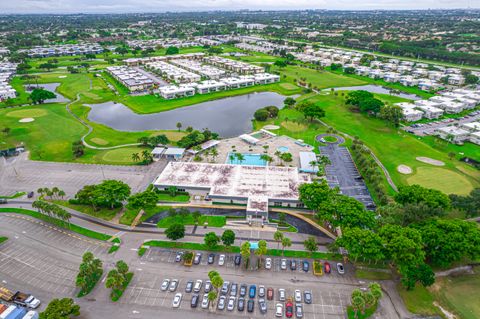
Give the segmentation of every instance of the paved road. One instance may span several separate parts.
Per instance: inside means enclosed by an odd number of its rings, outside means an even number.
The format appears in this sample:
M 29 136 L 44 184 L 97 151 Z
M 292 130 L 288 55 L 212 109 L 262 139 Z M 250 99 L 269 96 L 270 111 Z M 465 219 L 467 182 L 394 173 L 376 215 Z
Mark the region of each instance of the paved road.
M 114 179 L 123 181 L 131 187 L 133 192 L 144 189 L 163 169 L 166 164 L 164 161 L 159 161 L 147 166 L 127 166 L 84 164 L 34 161 L 28 160 L 28 153 L 22 153 L 17 157 L 13 157 L 8 159 L 0 158 L 0 194 L 7 195 L 20 191 L 35 191 L 41 187 L 47 187 L 51 188 L 56 186 L 64 190 L 68 197 L 72 196 L 81 188 L 86 185 L 99 183 L 106 179 Z
M 2 284 L 13 289 L 20 289 L 33 294 L 43 301 L 40 311 L 50 299 L 57 297 L 74 297 L 77 291 L 74 285 L 74 280 L 82 255 L 86 251 L 93 251 L 95 255 L 103 260 L 105 271 L 102 280 L 88 297 L 76 300 L 81 306 L 83 318 L 148 318 L 155 317 L 164 318 L 170 316 L 186 318 L 205 318 L 207 311 L 199 309 L 190 309 L 190 295 L 185 293 L 180 309 L 172 310 L 171 305 L 174 293 L 159 290 L 162 281 L 166 278 L 180 280 L 179 291 L 184 292 L 185 282 L 191 279 L 207 279 L 207 272 L 213 268 L 203 261 L 201 265 L 188 268 L 174 262 L 174 252 L 156 248 L 151 250 L 142 258 L 138 257 L 135 250 L 131 250 L 124 247 L 112 255 L 106 254 L 107 248 L 104 243 L 78 236 L 67 231 L 58 230 L 28 217 L 0 213 L 0 225 L 3 234 L 9 237 L 8 241 L 0 245 L 0 272 Z M 347 273 L 344 277 L 335 273 L 321 277 L 314 277 L 311 273 L 279 269 L 279 260 L 275 258 L 273 270 L 250 271 L 234 266 L 230 256 L 224 266 L 214 266 L 227 281 L 250 284 L 259 284 L 274 288 L 277 296 L 278 288 L 285 288 L 288 295 L 292 295 L 295 289 L 313 290 L 313 305 L 304 305 L 305 318 L 336 319 L 344 318 L 345 311 L 352 289 L 367 285 L 367 282 L 359 282 L 353 277 L 351 269 L 347 266 Z M 105 275 L 117 259 L 126 260 L 135 276 L 120 302 L 112 303 L 108 297 L 109 292 L 103 285 Z M 236 317 L 253 318 L 273 317 L 274 302 L 268 301 L 268 315 L 260 315 L 256 304 L 254 314 L 235 311 L 231 313 L 217 310 L 208 316 Z M 374 318 L 400 318 L 389 298 L 383 298 Z
M 347 148 L 338 145 L 344 143 L 344 139 L 340 136 L 334 135 L 337 139 L 337 142 L 333 143 L 325 143 L 328 145 L 319 147 L 320 153 L 327 156 L 330 160 L 332 164 L 325 166 L 325 171 L 328 184 L 333 187 L 338 186 L 343 194 L 350 196 L 360 201 L 369 209 L 374 209 L 375 205 L 367 188 L 357 169 Z M 320 141 L 322 137 L 329 134 L 325 134 L 317 136 L 317 140 Z

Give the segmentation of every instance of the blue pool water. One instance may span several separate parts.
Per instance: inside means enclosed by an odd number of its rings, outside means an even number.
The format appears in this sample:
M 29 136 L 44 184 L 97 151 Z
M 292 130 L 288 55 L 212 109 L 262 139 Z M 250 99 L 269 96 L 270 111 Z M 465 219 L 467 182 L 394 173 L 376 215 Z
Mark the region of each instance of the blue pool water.
M 285 146 L 281 146 L 277 148 L 278 151 L 284 153 L 288 152 L 289 150 L 289 148 Z
M 265 161 L 260 158 L 262 156 L 259 154 L 242 154 L 244 158 L 244 160 L 240 162 L 240 161 L 235 157 L 235 153 L 229 153 L 227 159 L 227 164 L 246 165 L 262 166 L 266 166 L 266 161 Z M 233 155 L 234 156 L 233 160 L 231 159 L 231 155 Z

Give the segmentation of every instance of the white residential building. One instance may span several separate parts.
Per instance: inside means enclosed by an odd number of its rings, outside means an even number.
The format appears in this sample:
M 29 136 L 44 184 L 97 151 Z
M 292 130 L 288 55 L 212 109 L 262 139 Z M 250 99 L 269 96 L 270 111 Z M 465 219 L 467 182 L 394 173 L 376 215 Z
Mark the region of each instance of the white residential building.
M 175 98 L 193 96 L 195 93 L 195 88 L 191 86 L 183 85 L 178 86 L 174 85 L 168 85 L 170 86 L 165 86 L 160 88 L 159 91 L 161 96 L 166 99 L 171 99 Z
M 436 128 L 435 132 L 440 138 L 444 139 L 456 144 L 461 144 L 465 141 L 469 139 L 469 135 L 471 134 L 467 131 L 460 128 L 458 128 L 454 126 L 448 126 L 446 127 Z
M 461 126 L 461 128 L 466 130 L 470 132 L 480 131 L 480 122 L 471 122 L 467 123 L 463 123 Z
M 471 133 L 469 137 L 469 141 L 475 144 L 480 145 L 480 131 L 476 131 L 476 132 Z
M 416 105 L 411 103 L 401 102 L 403 103 L 396 103 L 395 105 L 399 106 L 402 110 L 403 116 L 405 120 L 409 122 L 416 121 L 420 120 L 423 116 L 423 112 L 416 109 L 415 110 Z

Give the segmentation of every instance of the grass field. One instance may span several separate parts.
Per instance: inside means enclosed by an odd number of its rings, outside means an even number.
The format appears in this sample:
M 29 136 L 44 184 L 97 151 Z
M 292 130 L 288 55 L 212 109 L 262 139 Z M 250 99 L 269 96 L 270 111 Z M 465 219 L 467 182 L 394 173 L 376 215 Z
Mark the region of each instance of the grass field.
M 179 223 L 185 225 L 194 225 L 195 223 L 192 213 L 185 216 L 177 215 L 173 217 L 168 216 L 160 220 L 157 225 L 160 228 L 168 228 L 171 224 Z M 198 221 L 198 225 L 202 225 L 206 222 L 208 223 L 208 227 L 223 227 L 226 223 L 226 216 L 213 216 L 201 215 Z
M 86 205 L 82 205 L 72 204 L 65 200 L 52 200 L 51 202 L 55 203 L 55 204 L 67 207 L 85 214 L 95 217 L 103 219 L 108 221 L 112 219 L 119 213 L 122 208 L 116 208 L 112 209 L 106 208 L 101 208 L 95 211 L 92 206 Z
M 408 291 L 399 284 L 398 283 L 397 289 L 400 295 L 404 302 L 406 307 L 409 311 L 413 313 L 418 314 L 429 316 L 440 315 L 442 314 L 439 308 L 436 307 L 432 304 L 435 300 L 434 296 L 431 294 L 429 290 L 418 284 L 412 291 Z
M 165 194 L 161 193 L 163 194 L 158 194 L 159 201 L 174 202 L 187 202 L 190 200 L 190 196 L 188 195 L 186 195 L 180 194 L 172 197 L 170 194 Z
M 138 214 L 140 210 L 135 210 L 126 208 L 124 212 L 119 221 L 120 224 L 129 225 L 131 225 Z M 165 211 L 171 208 L 171 206 L 160 205 L 162 206 L 157 206 L 153 208 L 149 208 L 144 211 L 144 213 L 140 219 L 140 222 L 142 222 L 153 216 L 158 213 Z
M 392 277 L 391 273 L 388 273 L 380 271 L 376 271 L 360 269 L 356 269 L 355 274 L 355 275 L 358 279 L 377 280 L 388 280 L 392 278 Z
M 5 114 L 7 117 L 20 118 L 25 118 L 29 117 L 34 118 L 45 116 L 49 113 L 44 109 L 36 108 L 38 109 L 23 109 L 19 110 L 11 111 Z
M 466 195 L 473 189 L 473 185 L 466 177 L 447 169 L 435 167 L 418 167 L 414 175 L 406 178 L 409 185 L 418 184 L 422 186 L 439 190 L 447 194 L 456 193 L 454 194 Z

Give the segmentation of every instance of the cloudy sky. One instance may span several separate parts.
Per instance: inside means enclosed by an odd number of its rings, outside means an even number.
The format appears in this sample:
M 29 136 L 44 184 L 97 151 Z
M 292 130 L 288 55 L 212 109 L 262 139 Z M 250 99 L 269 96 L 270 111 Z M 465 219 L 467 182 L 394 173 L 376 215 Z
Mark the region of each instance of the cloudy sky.
M 121 13 L 144 12 L 184 11 L 217 10 L 260 9 L 271 9 L 275 10 L 284 9 L 401 9 L 428 9 L 451 8 L 480 8 L 480 0 L 365 0 L 361 1 L 355 0 L 339 0 L 335 1 L 327 0 L 204 0 L 13 0 L 0 0 L 0 13 Z

